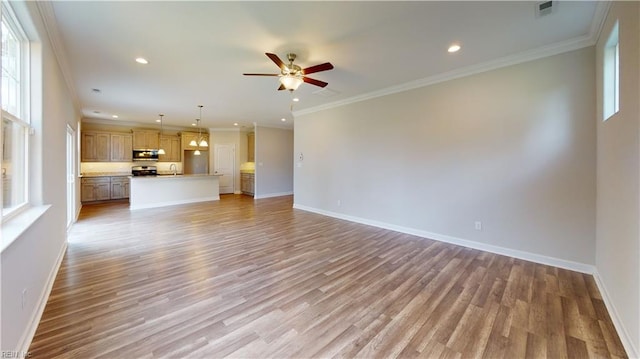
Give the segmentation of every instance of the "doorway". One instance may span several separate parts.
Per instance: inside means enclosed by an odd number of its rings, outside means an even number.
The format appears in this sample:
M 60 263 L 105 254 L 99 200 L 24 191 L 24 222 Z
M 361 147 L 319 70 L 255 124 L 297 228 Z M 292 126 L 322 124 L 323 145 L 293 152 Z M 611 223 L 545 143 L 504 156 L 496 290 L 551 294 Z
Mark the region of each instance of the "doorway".
M 75 176 L 76 162 L 76 147 L 75 130 L 68 125 L 67 124 L 66 147 L 66 165 L 67 187 L 67 230 L 75 222 L 76 212 L 76 187 L 75 182 L 76 174 Z
M 219 190 L 220 194 L 234 193 L 235 175 L 235 144 L 214 144 L 214 174 L 223 175 L 219 177 Z

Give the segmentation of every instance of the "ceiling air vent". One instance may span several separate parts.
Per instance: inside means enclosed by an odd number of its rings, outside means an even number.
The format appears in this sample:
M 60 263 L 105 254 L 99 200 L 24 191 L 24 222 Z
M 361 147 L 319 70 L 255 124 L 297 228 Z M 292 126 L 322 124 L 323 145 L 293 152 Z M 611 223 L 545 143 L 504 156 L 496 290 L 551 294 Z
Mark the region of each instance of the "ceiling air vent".
M 557 1 L 542 1 L 544 2 L 540 2 L 536 3 L 536 17 L 540 17 L 548 15 L 556 11 L 557 7 Z

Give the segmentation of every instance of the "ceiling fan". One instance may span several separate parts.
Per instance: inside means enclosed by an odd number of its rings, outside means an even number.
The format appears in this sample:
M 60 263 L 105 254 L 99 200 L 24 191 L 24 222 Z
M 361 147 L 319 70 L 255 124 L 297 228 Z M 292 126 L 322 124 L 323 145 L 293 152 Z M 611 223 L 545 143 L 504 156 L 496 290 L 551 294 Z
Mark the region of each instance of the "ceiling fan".
M 309 67 L 303 69 L 299 66 L 293 63 L 296 58 L 296 54 L 292 53 L 287 54 L 288 64 L 284 63 L 276 54 L 270 53 L 265 53 L 281 70 L 281 74 L 244 73 L 245 76 L 278 76 L 281 84 L 278 90 L 285 90 L 294 91 L 304 82 L 324 88 L 329 83 L 307 77 L 306 75 L 313 73 L 330 70 L 334 68 L 332 64 L 328 62 L 321 64 Z

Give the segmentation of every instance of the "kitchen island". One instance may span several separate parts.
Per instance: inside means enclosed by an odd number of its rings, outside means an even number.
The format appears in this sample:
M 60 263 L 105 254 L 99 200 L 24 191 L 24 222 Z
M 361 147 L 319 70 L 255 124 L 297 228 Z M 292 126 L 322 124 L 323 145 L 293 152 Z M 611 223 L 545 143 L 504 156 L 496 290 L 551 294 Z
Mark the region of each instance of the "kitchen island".
M 149 176 L 132 176 L 130 183 L 130 210 L 160 207 L 174 205 L 199 202 L 219 200 L 219 175 L 207 174 L 195 174 L 191 175 L 171 175 Z

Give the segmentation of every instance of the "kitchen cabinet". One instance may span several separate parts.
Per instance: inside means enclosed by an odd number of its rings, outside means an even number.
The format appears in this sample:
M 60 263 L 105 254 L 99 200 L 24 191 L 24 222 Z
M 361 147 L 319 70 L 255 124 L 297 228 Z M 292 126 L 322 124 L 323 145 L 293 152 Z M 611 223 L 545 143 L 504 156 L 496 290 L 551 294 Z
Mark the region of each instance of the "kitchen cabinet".
M 184 149 L 189 150 L 194 150 L 198 149 L 203 150 L 208 150 L 208 147 L 196 146 L 191 146 L 190 143 L 193 139 L 194 140 L 198 141 L 198 138 L 204 139 L 210 145 L 209 136 L 207 133 L 201 133 L 199 136 L 198 132 L 183 132 L 181 133 L 182 141 L 182 145 Z
M 96 178 L 82 178 L 81 183 L 81 201 L 84 202 L 107 200 L 111 199 L 110 178 L 108 177 L 98 177 Z
M 254 184 L 255 177 L 254 173 L 241 173 L 241 189 L 242 193 L 250 195 L 254 195 L 255 182 Z
M 85 162 L 107 162 L 111 161 L 111 134 L 108 132 L 86 131 L 81 134 L 81 160 Z
M 110 136 L 110 160 L 114 162 L 132 162 L 132 135 L 128 134 L 120 134 L 112 133 Z
M 130 179 L 127 177 L 111 177 L 110 181 L 111 183 L 111 188 L 110 199 L 121 199 L 130 197 Z
M 159 148 L 164 149 L 165 153 L 164 155 L 160 154 L 159 157 L 159 162 L 181 162 L 182 152 L 181 141 L 180 136 L 175 135 L 160 135 L 160 144 Z
M 99 131 L 83 131 L 81 137 L 81 160 L 84 162 L 131 162 L 132 158 L 132 135 L 127 133 L 115 133 Z
M 81 200 L 83 203 L 87 202 L 111 200 L 112 199 L 122 199 L 130 197 L 130 179 L 126 176 L 106 176 L 102 177 L 85 177 L 81 179 Z
M 151 130 L 133 130 L 133 149 L 159 149 L 159 131 Z
M 248 157 L 247 161 L 250 162 L 255 162 L 255 134 L 256 133 L 252 132 L 247 134 L 247 143 Z

